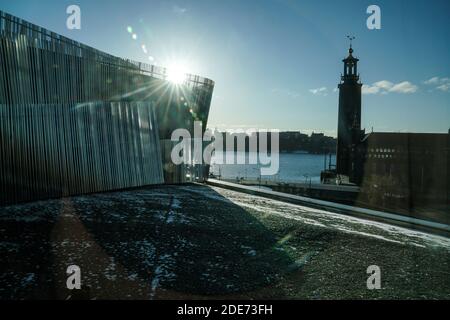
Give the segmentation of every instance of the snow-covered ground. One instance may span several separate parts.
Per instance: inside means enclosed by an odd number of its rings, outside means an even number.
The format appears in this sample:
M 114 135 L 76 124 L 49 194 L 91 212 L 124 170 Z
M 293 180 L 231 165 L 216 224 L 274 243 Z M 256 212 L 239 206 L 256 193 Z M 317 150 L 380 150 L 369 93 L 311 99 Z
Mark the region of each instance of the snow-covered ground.
M 222 200 L 227 199 L 240 206 L 248 209 L 279 216 L 288 219 L 296 220 L 303 223 L 321 227 L 335 229 L 347 233 L 351 233 L 374 238 L 386 241 L 421 247 L 441 247 L 450 251 L 450 239 L 446 237 L 431 234 L 388 224 L 344 215 L 322 210 L 265 198 L 216 187 L 211 188 L 222 196 L 218 196 L 214 194 L 204 194 L 204 196 L 217 200 Z M 189 186 L 183 188 L 192 192 L 202 192 L 193 187 Z
M 0 208 L 0 298 L 54 298 L 115 299 L 202 298 L 206 297 L 237 298 L 450 298 L 450 240 L 444 237 L 269 199 L 215 187 L 192 185 L 180 186 L 162 186 L 36 202 Z M 383 273 L 383 290 L 371 291 L 366 289 L 367 267 L 373 264 L 379 265 Z M 66 290 L 66 268 L 71 264 L 79 265 L 82 275 L 82 290 L 78 292 Z

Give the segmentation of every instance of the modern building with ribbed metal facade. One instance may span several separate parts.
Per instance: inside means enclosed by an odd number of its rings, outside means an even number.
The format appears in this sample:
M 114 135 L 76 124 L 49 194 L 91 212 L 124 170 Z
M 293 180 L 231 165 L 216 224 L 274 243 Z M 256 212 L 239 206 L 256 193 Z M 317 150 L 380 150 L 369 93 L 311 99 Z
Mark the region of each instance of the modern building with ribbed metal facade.
M 193 132 L 194 121 L 201 121 L 205 130 L 214 86 L 213 80 L 187 74 L 185 81 L 179 85 L 171 84 L 167 79 L 166 69 L 116 57 L 84 45 L 0 11 L 0 205 L 10 203 L 135 187 L 154 184 L 186 182 L 186 166 L 175 166 L 170 162 L 171 134 L 176 128 L 185 128 Z

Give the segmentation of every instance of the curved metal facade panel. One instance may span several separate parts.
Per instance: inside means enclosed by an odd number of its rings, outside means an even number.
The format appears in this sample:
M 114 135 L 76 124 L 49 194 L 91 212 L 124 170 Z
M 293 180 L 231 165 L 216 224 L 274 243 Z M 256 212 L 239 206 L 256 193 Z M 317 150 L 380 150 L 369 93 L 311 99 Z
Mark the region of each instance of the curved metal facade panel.
M 0 141 L 2 148 L 0 159 L 0 178 L 1 182 L 0 203 L 8 203 L 126 188 L 159 183 L 163 183 L 161 159 L 158 132 L 155 119 L 154 107 L 148 102 L 98 102 L 87 104 L 81 107 L 74 105 L 47 104 L 29 105 L 0 105 L 0 124 L 1 130 Z
M 183 85 L 175 88 L 166 81 L 167 73 L 165 69 L 147 65 L 116 57 L 84 45 L 0 11 L 0 204 L 133 187 L 164 182 L 163 168 L 167 159 L 162 159 L 160 140 L 177 128 L 191 129 L 194 121 L 199 120 L 206 126 L 214 81 L 189 74 Z M 185 181 L 181 176 L 173 181 Z

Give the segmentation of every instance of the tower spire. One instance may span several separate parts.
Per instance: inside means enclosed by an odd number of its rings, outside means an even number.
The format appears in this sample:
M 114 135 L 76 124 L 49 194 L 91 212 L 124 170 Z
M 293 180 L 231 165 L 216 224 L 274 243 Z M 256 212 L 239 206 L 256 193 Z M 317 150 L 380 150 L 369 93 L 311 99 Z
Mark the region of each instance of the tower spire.
M 357 72 L 357 64 L 359 60 L 351 54 L 353 54 L 352 42 L 355 38 L 355 36 L 347 35 L 347 37 L 350 42 L 349 52 L 348 57 L 343 60 L 344 64 L 344 74 L 341 78 L 342 81 L 351 82 L 358 82 L 359 78 L 359 76 Z
M 352 49 L 352 42 L 355 38 L 356 40 L 356 37 L 352 35 L 347 35 L 348 40 L 349 38 L 350 44 L 350 49 Z
M 353 56 L 352 42 L 356 37 L 348 35 L 347 37 L 350 42 L 349 53 L 347 57 L 342 60 L 344 64 L 344 73 L 341 77 L 341 81 L 338 86 L 339 90 L 339 110 L 338 115 L 339 119 L 338 123 L 337 146 L 337 158 L 336 170 L 337 174 L 348 176 L 350 182 L 355 182 L 357 178 L 356 172 L 359 170 L 358 153 L 357 148 L 361 139 L 362 134 L 361 127 L 361 97 L 362 85 L 359 81 L 358 68 L 358 58 Z

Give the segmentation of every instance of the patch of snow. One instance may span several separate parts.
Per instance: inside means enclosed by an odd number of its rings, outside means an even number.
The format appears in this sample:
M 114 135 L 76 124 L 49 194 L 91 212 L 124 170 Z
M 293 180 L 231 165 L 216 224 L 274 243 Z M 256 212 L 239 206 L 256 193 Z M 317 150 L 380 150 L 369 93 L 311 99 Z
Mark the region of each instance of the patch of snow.
M 34 282 L 35 276 L 35 274 L 33 273 L 28 273 L 21 281 L 21 285 L 22 287 L 26 287 L 30 285 Z
M 109 280 L 113 281 L 116 280 L 117 276 L 115 273 L 116 266 L 113 256 L 112 258 L 111 256 L 109 265 L 106 267 L 105 272 L 105 277 Z
M 251 195 L 217 187 L 212 187 L 213 192 L 223 195 L 219 196 L 206 192 L 201 192 L 205 196 L 212 199 L 223 201 L 230 201 L 242 207 L 268 214 L 274 214 L 284 218 L 296 220 L 311 225 L 328 228 L 332 228 L 344 232 L 357 234 L 368 237 L 376 238 L 380 240 L 419 247 L 442 247 L 450 251 L 450 239 L 442 236 L 430 234 L 423 232 L 392 225 L 386 223 L 368 220 L 304 206 L 270 199 L 258 196 Z M 200 192 L 192 190 L 192 192 Z

